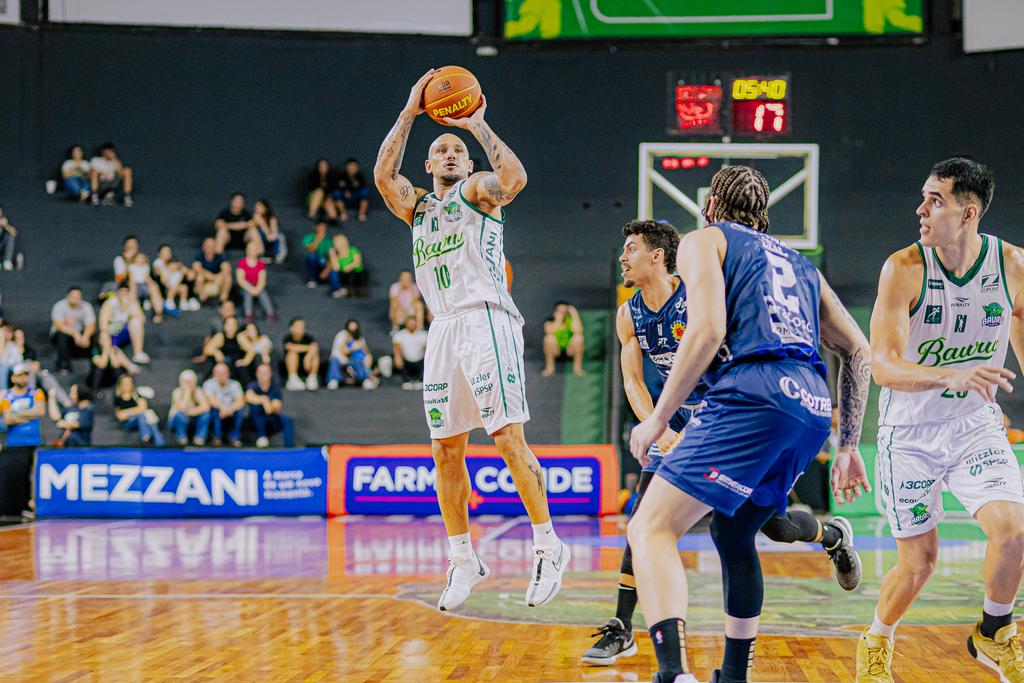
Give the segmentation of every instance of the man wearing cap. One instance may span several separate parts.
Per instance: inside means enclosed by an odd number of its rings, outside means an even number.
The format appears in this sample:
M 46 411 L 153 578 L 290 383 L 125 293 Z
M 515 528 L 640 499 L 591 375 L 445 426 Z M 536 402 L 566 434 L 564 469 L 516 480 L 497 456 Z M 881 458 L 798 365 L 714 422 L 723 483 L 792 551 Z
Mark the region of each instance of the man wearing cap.
M 31 498 L 31 481 L 30 476 L 34 463 L 35 449 L 42 444 L 41 419 L 46 412 L 46 399 L 43 390 L 29 386 L 28 381 L 31 368 L 29 363 L 21 362 L 13 367 L 10 380 L 11 387 L 5 391 L 0 399 L 0 414 L 7 429 L 7 445 L 3 455 L 17 468 L 19 478 L 23 477 L 26 494 L 20 502 L 28 503 Z

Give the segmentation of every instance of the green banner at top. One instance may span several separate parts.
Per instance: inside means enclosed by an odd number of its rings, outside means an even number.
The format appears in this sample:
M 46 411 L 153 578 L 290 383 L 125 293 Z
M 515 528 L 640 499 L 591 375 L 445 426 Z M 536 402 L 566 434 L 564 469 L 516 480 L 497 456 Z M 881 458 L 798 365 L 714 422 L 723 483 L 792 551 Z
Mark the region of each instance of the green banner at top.
M 505 37 L 510 39 L 539 40 L 568 39 L 750 37 L 911 35 L 923 33 L 922 0 L 505 0 Z

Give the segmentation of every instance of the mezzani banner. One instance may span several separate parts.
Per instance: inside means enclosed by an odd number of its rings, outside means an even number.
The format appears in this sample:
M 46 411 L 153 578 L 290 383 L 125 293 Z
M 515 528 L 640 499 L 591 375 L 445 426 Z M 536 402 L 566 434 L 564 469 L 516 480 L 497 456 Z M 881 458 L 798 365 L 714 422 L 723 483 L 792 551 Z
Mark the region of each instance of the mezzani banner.
M 326 508 L 327 464 L 325 449 L 259 450 L 160 450 L 83 448 L 79 449 L 39 449 L 37 458 L 35 492 L 37 514 L 41 517 L 79 516 L 84 517 L 166 517 L 324 514 Z
M 332 516 L 347 514 L 389 515 L 396 514 L 429 515 L 439 513 L 435 487 L 436 473 L 430 445 L 362 446 L 339 445 L 330 447 L 328 514 Z M 531 447 L 539 461 L 552 515 L 577 514 L 612 514 L 618 511 L 619 467 L 614 448 L 608 445 L 552 446 L 536 445 Z M 517 493 L 510 472 L 494 446 L 469 445 L 467 463 L 471 484 L 469 504 L 470 514 L 522 515 L 526 513 Z

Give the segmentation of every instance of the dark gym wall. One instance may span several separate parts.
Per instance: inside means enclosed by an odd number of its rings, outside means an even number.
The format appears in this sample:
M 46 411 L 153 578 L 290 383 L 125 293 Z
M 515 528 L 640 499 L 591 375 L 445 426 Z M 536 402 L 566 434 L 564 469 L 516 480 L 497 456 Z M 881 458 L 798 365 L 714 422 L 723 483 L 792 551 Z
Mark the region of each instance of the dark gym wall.
M 272 196 L 295 196 L 299 175 L 316 156 L 358 156 L 369 167 L 411 84 L 429 66 L 458 62 L 477 73 L 489 97 L 488 120 L 526 162 L 531 184 L 518 202 L 534 214 L 551 205 L 575 222 L 582 200 L 593 202 L 590 221 L 600 221 L 600 208 L 621 200 L 629 211 L 636 205 L 636 143 L 664 139 L 665 74 L 669 70 L 742 70 L 793 73 L 794 142 L 818 142 L 822 147 L 820 219 L 831 279 L 856 298 L 869 301 L 881 263 L 889 252 L 916 238 L 914 210 L 920 185 L 932 162 L 955 153 L 970 153 L 994 167 L 1000 185 L 985 227 L 1020 242 L 1024 211 L 1018 122 L 1024 109 L 1024 52 L 963 55 L 943 16 L 935 16 L 936 34 L 926 46 L 899 45 L 718 49 L 560 47 L 547 50 L 502 45 L 498 57 L 480 58 L 466 41 L 415 37 L 370 38 L 263 35 L 240 33 L 49 27 L 0 30 L 0 164 L 7 189 L 52 177 L 69 143 L 97 144 L 112 138 L 138 172 L 141 192 L 211 196 L 239 187 L 261 187 Z M 404 171 L 419 181 L 426 144 L 442 129 L 423 118 L 413 131 Z M 608 251 L 618 242 L 612 230 L 608 240 L 594 245 Z

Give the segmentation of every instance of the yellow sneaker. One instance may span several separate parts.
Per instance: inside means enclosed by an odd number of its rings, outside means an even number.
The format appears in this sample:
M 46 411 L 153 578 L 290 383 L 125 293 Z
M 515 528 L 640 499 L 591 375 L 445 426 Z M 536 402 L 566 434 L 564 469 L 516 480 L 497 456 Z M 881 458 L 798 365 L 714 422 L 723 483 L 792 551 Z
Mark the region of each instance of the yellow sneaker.
M 981 621 L 979 621 L 972 634 L 967 641 L 968 652 L 981 663 L 998 672 L 1002 683 L 1024 683 L 1024 645 L 1017 633 L 1017 626 L 1014 622 L 998 630 L 993 638 L 986 638 L 980 632 Z
M 866 628 L 858 641 L 856 657 L 856 683 L 894 683 L 891 671 L 891 662 L 893 654 L 893 643 L 884 636 L 870 633 Z

